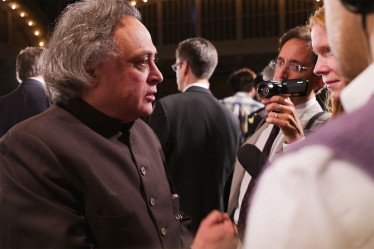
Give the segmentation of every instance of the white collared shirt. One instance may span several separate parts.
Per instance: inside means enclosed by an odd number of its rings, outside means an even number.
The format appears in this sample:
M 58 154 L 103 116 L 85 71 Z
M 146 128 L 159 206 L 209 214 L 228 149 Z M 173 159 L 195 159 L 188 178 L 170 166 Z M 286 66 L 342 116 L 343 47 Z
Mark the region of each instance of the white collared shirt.
M 209 84 L 203 83 L 193 83 L 189 85 L 184 88 L 183 92 L 184 92 L 191 87 L 195 86 L 200 87 L 207 89 L 209 89 Z
M 46 84 L 43 77 L 39 76 L 40 77 L 31 77 L 28 79 L 32 79 L 37 81 L 41 83 L 42 83 L 43 86 L 47 85 Z

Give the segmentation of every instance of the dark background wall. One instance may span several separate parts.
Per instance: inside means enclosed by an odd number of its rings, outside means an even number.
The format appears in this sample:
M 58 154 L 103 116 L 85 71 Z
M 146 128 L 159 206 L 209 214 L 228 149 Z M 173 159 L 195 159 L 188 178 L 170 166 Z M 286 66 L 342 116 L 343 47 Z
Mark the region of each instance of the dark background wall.
M 177 43 L 189 37 L 201 36 L 210 40 L 217 48 L 219 55 L 219 63 L 211 79 L 211 89 L 216 98 L 222 98 L 232 94 L 231 90 L 226 83 L 226 79 L 231 72 L 242 67 L 249 67 L 259 73 L 277 53 L 277 41 L 281 34 L 288 29 L 297 25 L 305 24 L 310 14 L 323 3 L 313 0 L 148 0 L 146 4 L 141 0 L 137 0 L 137 5 L 143 16 L 143 22 L 148 29 L 159 52 L 159 67 L 164 76 L 164 82 L 159 85 L 158 98 L 177 92 L 175 75 L 170 66 L 175 62 L 174 53 Z M 26 46 L 38 46 L 40 42 L 48 43 L 48 37 L 52 31 L 56 20 L 67 5 L 76 2 L 76 0 L 7 0 L 0 2 L 0 96 L 12 91 L 18 85 L 15 75 L 15 58 L 19 51 Z M 34 26 L 30 27 L 26 23 L 30 20 L 34 20 Z M 28 13 L 24 18 L 20 16 L 21 12 Z M 16 8 L 12 9 L 11 3 L 16 3 Z M 36 29 L 40 32 L 38 37 L 34 33 Z

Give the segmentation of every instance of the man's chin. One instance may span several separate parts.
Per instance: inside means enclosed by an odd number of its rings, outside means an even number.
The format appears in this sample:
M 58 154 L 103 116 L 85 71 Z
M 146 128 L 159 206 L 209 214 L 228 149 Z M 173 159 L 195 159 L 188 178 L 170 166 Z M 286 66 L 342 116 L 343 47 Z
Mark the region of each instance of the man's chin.
M 148 108 L 144 109 L 141 115 L 141 118 L 145 118 L 149 116 L 153 111 L 153 109 L 152 105 Z

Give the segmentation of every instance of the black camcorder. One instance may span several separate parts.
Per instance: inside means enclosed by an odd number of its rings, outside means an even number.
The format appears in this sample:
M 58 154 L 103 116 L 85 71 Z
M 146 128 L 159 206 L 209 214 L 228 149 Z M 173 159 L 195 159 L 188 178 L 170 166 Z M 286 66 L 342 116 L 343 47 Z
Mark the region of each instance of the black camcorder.
M 283 80 L 282 82 L 272 81 L 265 81 L 258 84 L 257 91 L 258 95 L 263 98 L 269 98 L 276 95 L 287 97 L 306 96 L 308 88 L 308 81 L 300 78 L 301 79 L 293 79 Z

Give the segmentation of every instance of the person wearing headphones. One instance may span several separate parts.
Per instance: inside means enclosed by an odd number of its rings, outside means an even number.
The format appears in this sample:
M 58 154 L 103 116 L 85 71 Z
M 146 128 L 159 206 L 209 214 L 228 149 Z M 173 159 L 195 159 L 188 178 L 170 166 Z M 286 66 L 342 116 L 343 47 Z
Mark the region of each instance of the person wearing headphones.
M 245 248 L 277 249 L 322 248 L 336 249 L 347 248 L 374 248 L 374 214 L 372 210 L 374 203 L 374 168 L 372 163 L 374 155 L 374 133 L 371 127 L 374 120 L 374 85 L 372 81 L 374 74 L 373 58 L 374 54 L 374 1 L 328 0 L 325 4 L 327 32 L 332 51 L 337 60 L 341 74 L 349 83 L 341 92 L 340 97 L 345 113 L 330 121 L 275 161 L 261 176 L 252 200 L 247 222 L 247 228 L 245 236 Z M 370 65 L 356 77 L 357 73 L 362 71 L 361 65 L 367 61 L 367 48 L 369 47 Z

